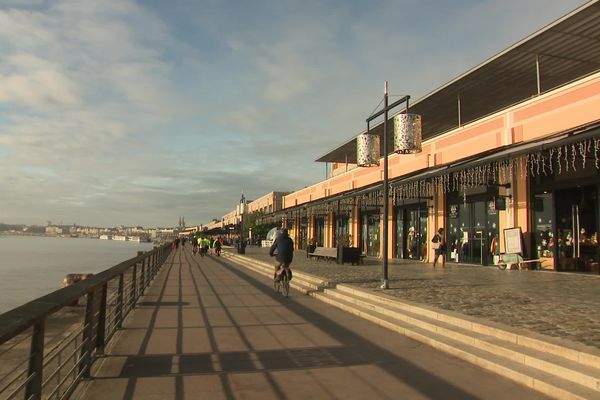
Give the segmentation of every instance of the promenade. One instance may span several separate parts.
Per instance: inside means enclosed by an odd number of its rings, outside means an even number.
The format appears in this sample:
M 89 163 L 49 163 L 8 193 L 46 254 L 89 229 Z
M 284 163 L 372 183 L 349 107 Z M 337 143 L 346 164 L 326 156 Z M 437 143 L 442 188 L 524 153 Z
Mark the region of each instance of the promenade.
M 287 298 L 275 293 L 268 278 L 239 266 L 225 258 L 192 256 L 190 248 L 171 253 L 160 272 L 101 358 L 93 365 L 91 378 L 80 385 L 73 398 L 96 399 L 344 399 L 494 399 L 503 398 L 540 399 L 545 397 L 518 384 L 453 357 L 295 291 Z M 265 257 L 264 249 L 249 249 L 248 256 Z M 322 264 L 314 268 L 348 268 L 332 264 Z M 296 268 L 310 268 L 302 264 L 297 256 Z M 359 266 L 368 271 L 371 266 Z
M 444 310 L 448 310 L 521 329 L 568 340 L 600 348 L 600 313 L 597 308 L 600 303 L 600 275 L 588 275 L 569 273 L 558 273 L 549 271 L 509 270 L 502 271 L 494 267 L 468 266 L 446 263 L 446 269 L 419 262 L 402 262 L 389 264 L 389 290 L 383 291 L 387 295 Z M 382 273 L 381 260 L 366 258 L 364 265 L 354 266 L 348 264 L 340 265 L 333 262 L 321 262 L 307 259 L 305 251 L 297 251 L 294 256 L 293 269 L 309 273 L 335 283 L 345 283 L 379 292 Z M 248 247 L 245 256 L 272 263 L 266 248 Z

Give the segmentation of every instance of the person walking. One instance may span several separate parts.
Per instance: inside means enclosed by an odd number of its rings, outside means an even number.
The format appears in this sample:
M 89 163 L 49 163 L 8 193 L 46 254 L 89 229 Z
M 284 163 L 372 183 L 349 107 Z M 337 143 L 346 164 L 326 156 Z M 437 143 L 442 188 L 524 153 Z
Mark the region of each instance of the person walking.
M 277 236 L 270 249 L 269 254 L 271 257 L 276 256 L 276 262 L 274 268 L 274 279 L 277 279 L 279 269 L 287 267 L 289 268 L 293 259 L 293 255 L 294 247 L 293 240 L 289 237 L 288 230 L 284 228 L 281 232 L 281 234 Z
M 438 229 L 438 231 L 432 239 L 432 248 L 435 253 L 433 262 L 433 266 L 435 269 L 438 259 L 441 255 L 442 268 L 446 268 L 445 267 L 446 242 L 444 233 L 445 231 L 443 227 Z

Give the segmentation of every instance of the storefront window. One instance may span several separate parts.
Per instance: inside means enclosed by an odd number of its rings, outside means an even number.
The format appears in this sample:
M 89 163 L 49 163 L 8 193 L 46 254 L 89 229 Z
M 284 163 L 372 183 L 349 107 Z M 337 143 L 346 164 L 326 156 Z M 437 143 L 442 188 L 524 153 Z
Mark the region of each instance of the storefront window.
M 370 213 L 363 216 L 363 220 L 361 236 L 362 242 L 362 251 L 366 254 L 370 256 L 374 256 L 379 257 L 380 249 L 380 217 L 378 213 Z
M 556 246 L 554 235 L 555 226 L 554 213 L 554 203 L 552 193 L 544 193 L 535 195 L 533 199 L 535 243 L 536 247 L 536 257 L 540 259 L 542 268 L 547 269 L 554 269 L 555 246 Z M 564 244 L 561 239 L 560 247 L 563 247 Z
M 424 260 L 426 256 L 428 239 L 427 227 L 428 209 L 425 203 L 420 204 L 400 207 L 396 209 L 396 251 L 395 256 L 399 258 L 419 260 Z
M 315 225 L 316 223 L 315 230 L 315 237 L 317 245 L 318 246 L 324 246 L 324 230 L 325 222 L 323 217 L 319 217 L 315 219 Z
M 456 262 L 486 265 L 493 264 L 495 255 L 499 253 L 498 242 L 499 235 L 498 228 L 499 220 L 495 197 L 491 195 L 485 196 L 478 195 L 477 197 L 467 198 L 466 203 L 455 198 L 449 200 L 447 214 L 448 218 L 447 229 L 448 239 L 448 260 Z
M 336 229 L 334 229 L 334 244 L 338 245 L 337 244 L 338 238 L 342 238 L 346 237 L 349 233 L 350 226 L 349 222 L 350 220 L 348 215 L 343 214 L 336 216 Z
M 559 271 L 588 272 L 597 274 L 599 270 L 600 251 L 599 236 L 599 213 L 600 203 L 598 199 L 598 172 L 593 163 L 583 168 L 558 170 L 556 167 L 551 174 L 543 175 L 532 178 L 532 185 L 533 193 L 531 204 L 533 219 L 533 227 L 535 234 L 533 252 L 541 261 L 541 267 L 545 269 L 555 269 Z

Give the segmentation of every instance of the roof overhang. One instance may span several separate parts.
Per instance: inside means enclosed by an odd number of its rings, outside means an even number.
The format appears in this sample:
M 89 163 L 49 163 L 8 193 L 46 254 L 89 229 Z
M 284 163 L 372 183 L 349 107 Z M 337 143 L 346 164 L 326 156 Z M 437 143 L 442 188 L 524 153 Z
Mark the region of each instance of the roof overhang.
M 600 70 L 600 0 L 594 0 L 584 5 L 477 66 L 411 104 L 410 112 L 422 115 L 423 139 L 428 139 L 516 104 L 594 73 Z M 356 163 L 356 136 L 319 157 L 316 162 Z M 383 120 L 379 124 L 370 129 L 371 132 L 383 136 Z M 388 134 L 388 149 L 393 148 L 393 134 Z M 388 130 L 393 130 L 393 125 L 388 123 Z M 380 146 L 383 155 L 383 139 Z M 540 86 L 538 87 L 538 73 Z

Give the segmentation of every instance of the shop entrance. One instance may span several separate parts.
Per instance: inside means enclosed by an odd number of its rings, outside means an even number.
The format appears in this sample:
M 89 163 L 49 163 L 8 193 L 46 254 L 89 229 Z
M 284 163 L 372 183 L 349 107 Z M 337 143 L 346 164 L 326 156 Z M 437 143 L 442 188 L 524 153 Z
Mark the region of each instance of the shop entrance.
M 533 226 L 535 234 L 535 243 L 534 252 L 541 261 L 541 268 L 563 271 L 599 273 L 600 250 L 599 245 L 599 232 L 600 204 L 598 197 L 600 188 L 598 171 L 591 162 L 586 168 L 568 169 L 554 169 L 552 174 L 534 177 L 531 182 L 532 192 Z
M 378 212 L 376 213 L 372 213 L 364 214 L 362 218 L 361 243 L 361 251 L 365 254 L 371 256 L 379 257 L 380 251 L 380 216 Z
M 300 220 L 299 231 L 299 239 L 300 243 L 298 243 L 298 248 L 304 250 L 305 250 L 307 245 L 308 239 L 308 218 L 303 216 Z
M 315 218 L 315 230 L 314 228 L 315 235 L 315 239 L 317 246 L 324 246 L 324 236 L 325 228 L 324 230 L 325 225 L 325 221 L 324 217 L 319 217 Z
M 598 209 L 597 186 L 583 186 L 574 188 L 555 191 L 556 223 L 556 230 L 558 246 L 557 259 L 557 269 L 567 271 L 598 271 L 598 228 L 597 221 Z
M 333 244 L 337 247 L 339 241 L 344 242 L 344 239 L 349 240 L 350 226 L 350 219 L 348 215 L 343 214 L 335 216 L 335 228 L 333 234 L 333 239 L 334 237 Z M 345 246 L 351 246 L 351 242 L 347 242 L 342 244 Z
M 428 209 L 427 205 L 422 203 L 408 207 L 398 207 L 396 213 L 396 249 L 395 257 L 403 259 L 424 260 L 426 256 L 428 239 L 427 228 Z
M 448 260 L 463 263 L 489 265 L 493 263 L 493 255 L 491 250 L 498 246 L 491 247 L 492 242 L 497 241 L 499 236 L 498 227 L 499 221 L 495 198 L 478 197 L 480 198 L 469 198 L 467 202 L 456 203 L 449 200 L 448 209 L 448 227 L 447 231 L 448 239 Z

